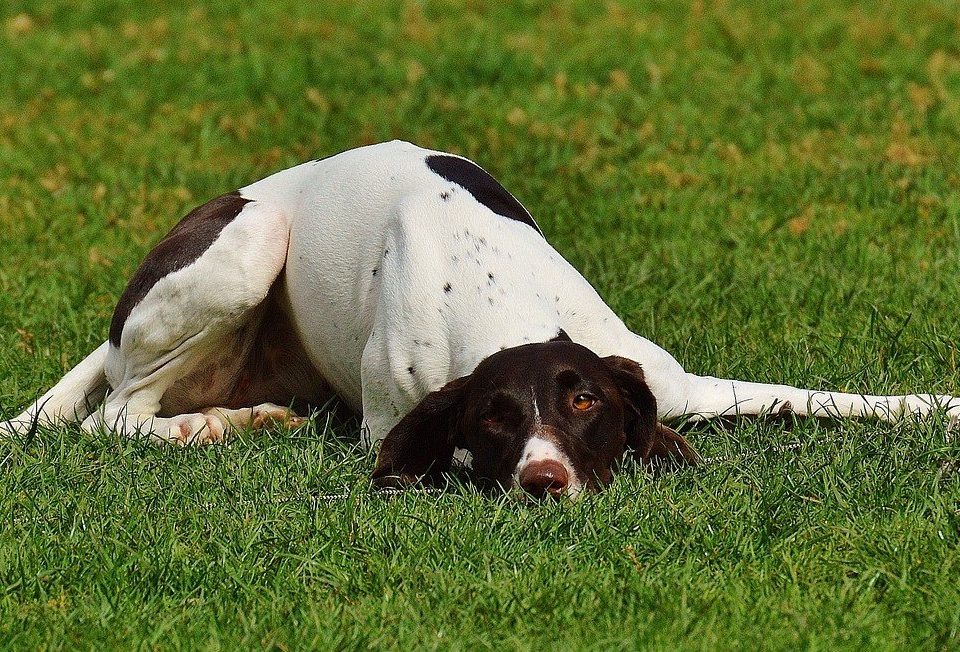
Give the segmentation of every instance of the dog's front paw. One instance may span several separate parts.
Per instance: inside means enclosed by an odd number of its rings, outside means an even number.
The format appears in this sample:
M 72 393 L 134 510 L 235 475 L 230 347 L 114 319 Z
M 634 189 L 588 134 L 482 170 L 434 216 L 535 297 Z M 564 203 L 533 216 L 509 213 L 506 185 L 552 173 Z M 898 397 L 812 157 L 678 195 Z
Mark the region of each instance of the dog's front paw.
M 226 432 L 226 425 L 216 416 L 212 414 L 185 414 L 171 418 L 167 432 L 166 440 L 171 443 L 182 445 L 220 443 L 224 440 Z

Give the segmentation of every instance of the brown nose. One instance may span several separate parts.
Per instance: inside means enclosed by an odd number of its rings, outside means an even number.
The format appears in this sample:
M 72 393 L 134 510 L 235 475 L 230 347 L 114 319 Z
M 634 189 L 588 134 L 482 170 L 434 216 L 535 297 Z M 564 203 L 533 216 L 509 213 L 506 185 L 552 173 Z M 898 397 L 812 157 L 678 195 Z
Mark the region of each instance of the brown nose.
M 545 497 L 548 493 L 553 496 L 561 496 L 569 484 L 569 477 L 565 468 L 558 462 L 552 460 L 532 461 L 522 470 L 519 478 L 522 489 L 533 496 L 540 498 Z

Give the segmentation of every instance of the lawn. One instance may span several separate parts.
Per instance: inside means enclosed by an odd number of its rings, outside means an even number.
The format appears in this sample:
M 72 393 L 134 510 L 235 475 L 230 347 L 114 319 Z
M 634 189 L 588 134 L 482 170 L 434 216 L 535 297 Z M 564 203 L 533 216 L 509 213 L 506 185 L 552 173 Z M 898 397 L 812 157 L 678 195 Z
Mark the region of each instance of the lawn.
M 26 0 L 0 10 L 0 417 L 11 417 L 104 339 L 114 303 L 141 257 L 192 206 L 286 166 L 363 144 L 396 137 L 468 155 L 492 172 L 531 209 L 547 236 L 634 329 L 669 349 L 690 371 L 859 392 L 960 392 L 960 2 L 781 1 L 435 2 L 222 2 L 176 8 L 125 0 L 68 3 Z M 689 434 L 703 455 L 718 459 L 698 469 L 654 475 L 628 465 L 608 492 L 574 503 L 527 504 L 512 497 L 487 497 L 460 483 L 441 493 L 378 497 L 367 491 L 372 459 L 357 448 L 358 421 L 341 409 L 318 417 L 303 431 L 240 436 L 228 446 L 177 450 L 67 429 L 0 443 L 0 646 L 20 648 L 351 648 L 556 649 L 960 648 L 960 479 L 942 462 L 960 459 L 960 445 L 945 438 L 943 423 L 741 423 L 731 427 L 699 426 Z

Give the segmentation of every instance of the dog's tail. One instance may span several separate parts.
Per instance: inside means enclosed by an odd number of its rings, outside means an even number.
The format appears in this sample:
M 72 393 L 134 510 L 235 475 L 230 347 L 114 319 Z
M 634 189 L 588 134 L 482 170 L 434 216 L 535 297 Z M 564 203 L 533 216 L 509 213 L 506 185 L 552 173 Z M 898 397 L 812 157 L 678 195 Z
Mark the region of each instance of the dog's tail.
M 23 434 L 28 432 L 37 425 L 47 425 L 73 423 L 82 421 L 95 409 L 104 398 L 108 389 L 104 368 L 110 342 L 105 342 L 67 373 L 58 383 L 18 416 L 9 421 L 0 422 L 0 436 L 17 433 Z

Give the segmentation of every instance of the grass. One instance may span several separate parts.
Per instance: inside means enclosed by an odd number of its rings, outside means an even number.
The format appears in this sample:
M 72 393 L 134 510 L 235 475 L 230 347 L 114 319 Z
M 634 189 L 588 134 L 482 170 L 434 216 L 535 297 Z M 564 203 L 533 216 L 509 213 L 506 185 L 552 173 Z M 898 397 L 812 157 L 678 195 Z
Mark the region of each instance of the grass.
M 492 172 L 532 210 L 553 244 L 586 275 L 629 325 L 672 351 L 690 371 L 872 393 L 918 390 L 960 394 L 957 340 L 960 330 L 960 5 L 956 2 L 519 2 L 226 2 L 173 9 L 122 0 L 68 3 L 25 1 L 0 10 L 0 414 L 14 414 L 105 338 L 112 306 L 137 263 L 174 222 L 199 202 L 300 160 L 395 136 L 471 156 Z M 357 421 L 338 413 L 301 432 L 241 438 L 226 447 L 174 450 L 65 430 L 0 444 L 0 644 L 20 648 L 540 648 L 960 648 L 960 481 L 940 465 L 960 454 L 939 423 L 742 424 L 732 429 L 701 427 L 691 435 L 705 456 L 729 456 L 759 448 L 768 452 L 658 477 L 627 468 L 610 491 L 575 504 L 526 505 L 507 497 L 489 499 L 467 487 L 384 499 L 365 492 L 372 460 L 356 449 Z M 345 490 L 349 498 L 316 503 L 308 496 Z M 798 441 L 801 449 L 777 454 L 769 446 Z

